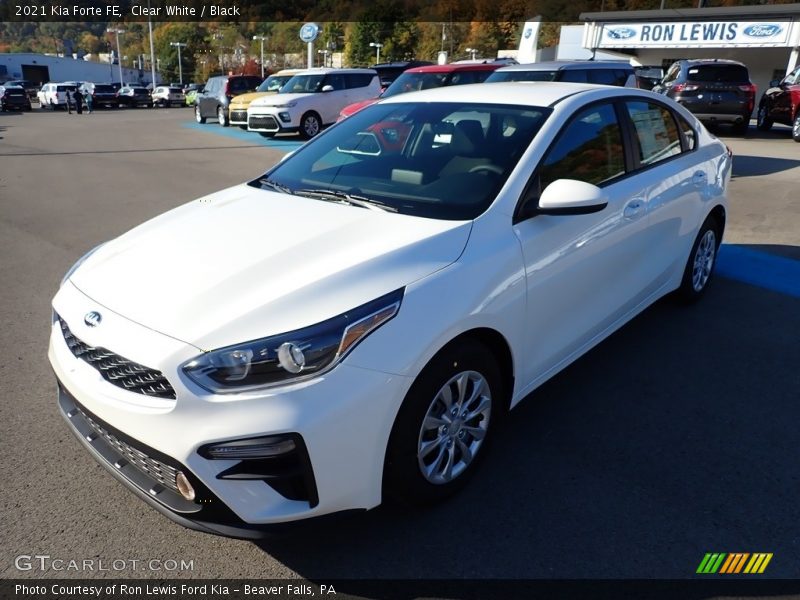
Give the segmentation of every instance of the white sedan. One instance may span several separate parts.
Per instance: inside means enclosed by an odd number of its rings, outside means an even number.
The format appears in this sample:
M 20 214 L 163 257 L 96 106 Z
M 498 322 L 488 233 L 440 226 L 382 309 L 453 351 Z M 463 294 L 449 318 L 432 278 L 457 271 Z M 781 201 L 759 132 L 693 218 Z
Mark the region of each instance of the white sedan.
M 669 99 L 638 90 L 564 83 L 500 83 L 443 88 L 398 96 L 368 107 L 312 140 L 257 179 L 183 205 L 91 251 L 68 272 L 55 298 L 49 357 L 59 383 L 59 406 L 70 427 L 95 458 L 143 500 L 186 527 L 252 538 L 271 524 L 375 507 L 385 499 L 423 504 L 450 495 L 472 476 L 492 436 L 502 434 L 498 418 L 547 380 L 667 293 L 692 301 L 703 295 L 709 283 L 726 221 L 726 189 L 731 173 L 731 153 L 688 112 Z

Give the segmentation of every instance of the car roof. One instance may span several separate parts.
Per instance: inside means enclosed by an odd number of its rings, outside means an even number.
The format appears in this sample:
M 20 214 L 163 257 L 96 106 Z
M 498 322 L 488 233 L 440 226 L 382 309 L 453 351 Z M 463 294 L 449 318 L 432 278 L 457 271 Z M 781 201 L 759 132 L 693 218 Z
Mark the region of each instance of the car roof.
M 589 69 L 589 70 L 618 68 L 633 69 L 629 62 L 622 60 L 618 61 L 550 61 L 513 65 L 502 67 L 501 71 L 541 71 L 566 70 Z
M 405 71 L 405 73 L 448 73 L 462 71 L 490 71 L 497 70 L 502 64 L 488 62 L 460 64 L 452 63 L 441 65 L 432 65 L 412 68 Z
M 587 92 L 604 92 L 603 97 L 631 95 L 652 96 L 652 92 L 646 92 L 638 89 L 579 83 L 551 82 L 495 82 L 443 87 L 401 94 L 384 99 L 379 103 L 428 102 L 478 103 L 530 106 L 540 107 L 553 105 L 568 97 Z
M 674 62 L 683 63 L 687 65 L 691 65 L 693 66 L 700 65 L 704 65 L 723 64 L 741 66 L 746 68 L 746 65 L 743 63 L 738 61 L 726 59 L 683 59 Z
M 341 69 L 333 68 L 312 68 L 310 69 L 303 69 L 296 74 L 300 75 L 323 74 L 333 73 L 354 74 L 365 74 L 376 75 L 377 73 L 374 69 L 368 68 L 345 68 Z
M 294 75 L 302 72 L 304 70 L 302 69 L 283 69 L 277 72 L 272 74 L 273 75 L 279 75 L 283 76 L 288 75 Z

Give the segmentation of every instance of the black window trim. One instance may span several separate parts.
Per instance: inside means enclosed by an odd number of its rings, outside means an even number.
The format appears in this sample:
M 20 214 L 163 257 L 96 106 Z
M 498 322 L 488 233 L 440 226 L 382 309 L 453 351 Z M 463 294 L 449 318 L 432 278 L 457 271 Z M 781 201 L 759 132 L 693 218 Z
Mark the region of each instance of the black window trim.
M 539 185 L 539 172 L 542 165 L 566 131 L 572 124 L 576 117 L 588 109 L 603 105 L 611 105 L 620 126 L 623 148 L 625 173 L 616 177 L 609 179 L 597 185 L 601 188 L 619 181 L 628 176 L 634 158 L 630 144 L 626 142 L 626 135 L 630 135 L 630 131 L 626 129 L 625 121 L 621 118 L 620 111 L 624 109 L 619 102 L 619 96 L 592 101 L 582 106 L 565 122 L 543 154 L 536 167 L 526 183 L 517 201 L 512 218 L 512 226 L 529 219 L 536 215 L 523 216 L 522 211 L 529 193 L 534 186 Z
M 539 169 L 563 134 L 572 123 L 577 115 L 596 105 L 605 104 L 612 104 L 621 130 L 624 153 L 625 167 L 625 173 L 600 183 L 598 187 L 602 188 L 669 162 L 690 153 L 698 150 L 698 143 L 699 139 L 697 129 L 691 121 L 678 114 L 674 109 L 656 97 L 652 98 L 635 95 L 627 95 L 597 100 L 586 104 L 563 125 L 543 154 L 536 167 L 523 188 L 513 212 L 512 225 L 529 219 L 536 215 L 522 216 L 522 209 L 529 192 L 534 185 L 538 185 Z M 678 130 L 681 144 L 681 152 L 652 164 L 643 165 L 638 157 L 639 144 L 634 125 L 625 105 L 629 101 L 647 102 L 661 106 L 669 112 Z M 691 150 L 678 117 L 682 118 L 693 132 L 695 139 L 695 146 Z M 550 105 L 558 104 L 562 99 Z

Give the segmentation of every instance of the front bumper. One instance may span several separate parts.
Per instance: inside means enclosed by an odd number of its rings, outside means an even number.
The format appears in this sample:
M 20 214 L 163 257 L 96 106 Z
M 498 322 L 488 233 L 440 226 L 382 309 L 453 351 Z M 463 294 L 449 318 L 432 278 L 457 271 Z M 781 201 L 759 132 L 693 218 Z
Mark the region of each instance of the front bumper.
M 195 529 L 239 537 L 256 537 L 267 526 L 353 510 L 369 509 L 380 504 L 384 453 L 396 412 L 411 383 L 407 378 L 341 364 L 317 379 L 257 393 L 216 395 L 201 389 L 180 373 L 177 366 L 198 353 L 197 349 L 129 321 L 94 303 L 67 282 L 54 300 L 54 306 L 76 336 L 91 346 L 104 348 L 163 372 L 175 389 L 175 399 L 149 397 L 114 386 L 87 362 L 73 355 L 56 320 L 51 333 L 49 357 L 58 380 L 61 411 L 76 435 L 100 462 L 138 496 L 175 521 Z M 308 467 L 304 472 L 306 494 L 291 492 L 292 486 L 275 486 L 264 480 L 221 477 L 242 463 L 236 460 L 211 460 L 198 452 L 208 444 L 269 435 L 297 435 Z M 109 439 L 90 426 L 93 421 L 124 443 L 116 451 L 127 446 L 187 476 L 198 494 L 193 504 L 151 476 L 148 480 L 135 465 L 122 469 L 115 466 L 119 459 Z M 82 326 L 82 316 L 95 308 L 103 312 L 102 325 L 92 329 Z
M 292 110 L 291 112 L 287 109 L 275 109 L 274 111 L 256 110 L 251 109 L 247 111 L 247 126 L 249 131 L 263 132 L 275 134 L 280 133 L 293 133 L 299 131 L 299 119 Z M 289 115 L 289 121 L 283 120 L 280 116 L 281 113 Z

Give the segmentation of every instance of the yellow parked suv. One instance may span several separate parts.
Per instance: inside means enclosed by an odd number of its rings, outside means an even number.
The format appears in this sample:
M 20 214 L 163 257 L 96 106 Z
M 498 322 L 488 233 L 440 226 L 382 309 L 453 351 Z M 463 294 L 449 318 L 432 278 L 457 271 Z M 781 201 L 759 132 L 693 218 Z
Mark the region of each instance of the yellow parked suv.
M 270 76 L 261 83 L 255 92 L 251 92 L 238 95 L 230 101 L 229 110 L 229 119 L 230 125 L 236 125 L 243 129 L 247 129 L 247 109 L 252 101 L 268 95 L 277 93 L 282 86 L 292 77 L 302 71 L 299 69 L 284 69 Z

